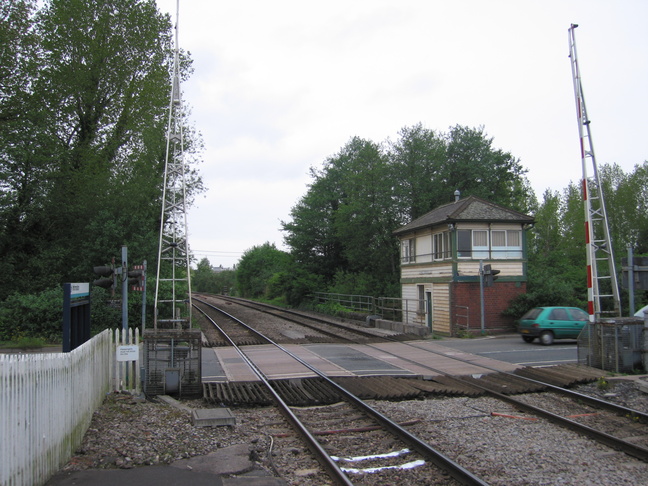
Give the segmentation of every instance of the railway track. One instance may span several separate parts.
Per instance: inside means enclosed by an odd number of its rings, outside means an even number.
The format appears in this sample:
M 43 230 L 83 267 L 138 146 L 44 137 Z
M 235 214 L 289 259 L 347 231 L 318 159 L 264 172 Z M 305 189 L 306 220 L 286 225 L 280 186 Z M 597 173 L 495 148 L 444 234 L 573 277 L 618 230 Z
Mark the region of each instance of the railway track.
M 450 476 L 456 484 L 471 485 L 487 485 L 484 481 L 405 429 L 400 425 L 379 412 L 278 344 L 271 342 L 303 365 L 311 368 L 337 397 L 344 410 L 336 408 L 332 412 L 339 429 L 345 433 L 326 441 L 326 447 L 313 436 L 313 429 L 322 425 L 322 416 L 319 412 L 314 419 L 309 419 L 309 410 L 296 411 L 288 405 L 260 369 L 247 357 L 245 353 L 201 307 L 195 306 L 237 350 L 243 360 L 252 368 L 272 400 L 292 427 L 302 438 L 335 484 L 352 485 L 349 474 L 367 470 L 340 464 L 353 464 L 359 460 L 370 461 L 370 470 L 381 472 L 383 479 L 394 471 L 398 472 L 396 478 L 401 478 L 404 471 L 409 471 L 437 484 L 449 484 L 446 475 Z M 253 332 L 258 333 L 241 321 L 229 315 L 230 319 L 238 321 L 241 326 Z M 362 432 L 372 431 L 372 438 L 369 442 Z M 404 455 L 408 456 L 405 463 L 399 459 Z M 340 424 L 340 417 L 344 417 L 347 423 Z M 259 334 L 260 339 L 270 341 L 267 337 Z M 217 309 L 219 313 L 226 314 L 222 309 Z M 385 446 L 390 449 L 385 453 Z M 355 427 L 349 426 L 350 421 Z
M 346 324 L 337 320 L 320 317 L 256 302 L 224 296 L 218 296 L 216 304 L 222 302 L 226 305 L 234 304 L 248 308 L 288 323 L 282 335 L 276 336 L 276 340 L 285 343 L 305 344 L 310 343 L 359 343 L 380 342 L 384 341 L 385 333 L 369 328 L 363 328 L 354 324 Z M 409 334 L 391 334 L 390 339 L 398 341 L 410 340 L 417 337 Z M 199 303 L 208 304 L 207 296 L 196 295 L 195 297 Z
M 434 381 L 442 386 L 430 386 L 431 390 L 448 394 L 461 393 L 472 396 L 487 394 L 535 417 L 539 417 L 593 439 L 614 449 L 622 451 L 648 463 L 648 414 L 584 395 L 557 385 L 571 385 L 582 381 L 587 373 L 577 367 L 565 367 L 561 370 L 522 368 L 511 374 L 486 368 L 487 373 L 477 376 L 453 377 L 437 369 L 427 368 L 442 376 Z M 416 387 L 413 380 L 396 379 L 388 377 L 380 377 L 373 380 L 348 378 L 339 378 L 335 380 L 354 390 L 355 394 L 360 397 L 390 399 L 397 395 L 401 398 L 412 398 L 425 393 L 424 386 Z M 301 398 L 302 403 L 312 403 L 315 396 L 320 403 L 327 402 L 326 394 L 307 391 Z M 392 397 L 384 397 L 384 390 L 389 390 Z M 336 397 L 328 397 L 328 402 L 333 403 Z M 589 380 L 597 378 L 589 372 Z M 417 347 L 416 343 L 407 343 L 408 346 Z M 300 396 L 293 390 L 290 396 Z M 214 395 L 214 390 L 209 389 L 208 394 Z M 548 392 L 543 394 L 531 393 L 538 391 Z M 290 382 L 282 388 L 291 388 Z M 310 389 L 317 388 L 310 383 Z M 301 382 L 296 389 L 303 387 Z

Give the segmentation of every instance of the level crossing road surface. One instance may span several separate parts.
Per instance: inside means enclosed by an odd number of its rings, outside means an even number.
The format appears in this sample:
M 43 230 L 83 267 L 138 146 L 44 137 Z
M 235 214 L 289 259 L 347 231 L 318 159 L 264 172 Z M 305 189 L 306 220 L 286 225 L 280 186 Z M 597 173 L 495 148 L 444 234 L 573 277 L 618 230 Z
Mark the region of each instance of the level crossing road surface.
M 454 349 L 473 354 L 523 366 L 548 366 L 566 364 L 576 364 L 578 360 L 577 355 L 577 340 L 556 340 L 551 346 L 545 346 L 539 343 L 537 339 L 531 343 L 524 342 L 518 334 L 505 334 L 507 335 L 479 337 L 468 339 L 451 338 L 438 341 L 441 345 Z
M 328 344 L 284 345 L 283 347 L 297 355 L 305 362 L 329 376 L 370 376 L 433 377 L 443 373 L 459 376 L 485 372 L 483 366 L 499 371 L 513 371 L 518 365 L 448 347 L 443 345 L 443 341 L 413 341 L 408 343 L 393 342 L 369 345 L 349 344 Z M 234 382 L 255 381 L 259 380 L 233 347 L 218 347 L 216 348 L 204 348 L 202 352 L 202 377 L 204 382 Z M 306 366 L 296 362 L 279 349 L 271 345 L 242 346 L 246 355 L 270 380 L 308 378 L 316 375 Z

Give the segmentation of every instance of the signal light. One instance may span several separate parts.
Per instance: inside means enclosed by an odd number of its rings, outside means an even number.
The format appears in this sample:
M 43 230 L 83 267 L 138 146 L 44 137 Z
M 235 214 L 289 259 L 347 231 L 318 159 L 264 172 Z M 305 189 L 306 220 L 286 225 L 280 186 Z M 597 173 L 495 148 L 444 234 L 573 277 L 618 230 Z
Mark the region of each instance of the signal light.
M 494 282 L 498 277 L 497 275 L 501 272 L 500 270 L 492 269 L 490 264 L 486 264 L 483 268 L 483 272 L 484 284 L 487 288 L 493 286 Z
M 116 277 L 113 266 L 97 266 L 93 268 L 94 273 L 102 277 L 93 281 L 93 285 L 108 289 L 109 288 L 116 286 Z
M 135 265 L 132 270 L 128 270 L 128 283 L 133 291 L 143 291 L 144 289 L 146 276 L 145 271 L 144 265 Z

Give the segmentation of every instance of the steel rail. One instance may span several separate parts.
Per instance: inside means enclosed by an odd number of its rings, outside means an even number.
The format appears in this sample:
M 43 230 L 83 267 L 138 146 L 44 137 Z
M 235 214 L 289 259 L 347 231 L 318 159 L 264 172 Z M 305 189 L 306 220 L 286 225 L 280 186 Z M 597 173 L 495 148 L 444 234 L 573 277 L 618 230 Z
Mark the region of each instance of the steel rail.
M 464 386 L 471 386 L 501 400 L 512 404 L 519 408 L 547 419 L 561 426 L 596 440 L 601 443 L 626 453 L 644 461 L 648 463 L 648 449 L 558 415 L 538 407 L 530 405 L 482 385 L 453 376 L 441 370 L 422 364 L 403 356 L 380 349 L 383 352 L 418 365 L 435 372 Z M 585 402 L 594 407 L 607 409 L 619 415 L 638 419 L 643 422 L 648 423 L 648 414 L 576 392 L 544 382 L 505 371 L 501 371 L 486 365 L 474 365 L 488 370 L 512 376 L 517 379 L 538 385 L 568 397 L 573 400 Z M 468 362 L 459 358 L 450 356 L 419 346 L 414 343 L 405 343 L 384 337 L 385 341 L 396 342 L 464 363 Z M 308 316 L 291 311 L 290 312 L 307 318 Z M 365 344 L 375 349 L 379 349 L 370 344 Z M 272 307 L 265 304 L 263 306 Z
M 298 362 L 309 369 L 337 391 L 356 407 L 378 422 L 392 433 L 411 446 L 424 457 L 429 460 L 438 467 L 447 471 L 449 475 L 463 485 L 487 486 L 487 483 L 427 443 L 411 433 L 363 401 L 343 387 L 332 380 L 318 369 L 314 367 L 279 344 L 274 342 L 227 312 L 209 303 L 198 299 L 194 299 L 233 319 L 263 338 L 270 342 L 279 349 Z M 257 370 L 255 365 L 252 370 Z
M 300 434 L 317 459 L 327 472 L 331 478 L 339 484 L 353 486 L 348 477 L 323 448 L 313 435 L 309 432 L 271 385 L 265 375 L 245 354 L 229 337 L 225 331 L 201 308 L 194 304 L 195 308 L 200 312 L 216 327 L 230 344 L 234 347 L 241 358 L 253 371 L 268 390 L 277 406 L 296 431 Z M 219 310 L 246 327 L 249 327 L 232 316 Z M 193 299 L 210 306 L 212 305 L 198 299 Z
M 384 337 L 377 334 L 359 329 L 353 329 L 341 324 L 329 320 L 308 315 L 288 309 L 281 308 L 268 304 L 257 302 L 252 302 L 242 299 L 219 295 L 218 298 L 227 301 L 231 302 L 263 312 L 290 321 L 336 338 L 346 340 L 350 342 L 355 342 L 348 338 L 341 337 L 338 335 L 329 331 L 322 330 L 316 326 L 289 318 L 285 314 L 297 316 L 298 317 L 327 325 L 350 332 L 358 334 L 368 338 L 377 339 L 381 339 Z M 258 306 L 265 309 L 259 309 Z
M 535 406 L 527 404 L 510 396 L 505 395 L 493 389 L 462 378 L 451 375 L 446 372 L 381 349 L 381 351 L 411 362 L 439 374 L 464 386 L 468 385 L 480 390 L 500 400 L 513 404 L 514 406 L 545 418 L 571 430 L 594 439 L 599 442 L 626 453 L 644 461 L 648 463 L 648 449 L 625 440 L 600 431 Z M 623 416 L 627 415 L 640 417 L 647 417 L 644 413 L 591 397 L 589 397 L 588 404 L 610 409 Z M 577 400 L 585 399 L 585 395 L 570 391 L 553 385 L 524 377 L 507 372 L 503 372 L 487 366 L 475 365 L 489 370 L 507 374 L 523 380 L 542 385 Z M 439 355 L 465 363 L 468 361 L 452 357 L 410 344 L 404 343 L 419 349 L 423 349 L 431 353 Z
M 648 423 L 648 413 L 646 413 L 593 397 L 571 390 L 525 376 L 520 375 L 507 371 L 502 371 L 486 365 L 481 364 L 476 366 L 492 371 L 512 376 L 518 379 L 541 386 L 550 390 L 568 397 L 576 401 L 581 401 L 597 408 L 603 408 L 616 413 L 621 416 L 627 416 L 633 419 L 637 419 L 643 423 Z M 323 319 L 306 315 L 295 311 L 282 309 L 263 303 L 253 303 L 256 305 L 273 309 L 278 311 L 296 315 L 306 319 L 310 319 L 335 326 L 336 324 Z M 450 356 L 410 343 L 395 340 L 387 336 L 383 336 L 384 341 L 394 342 L 424 350 L 431 353 L 461 362 L 467 363 L 467 361 L 456 357 Z M 253 308 L 255 307 L 244 300 L 229 297 L 225 300 L 229 300 Z M 414 363 L 416 362 L 400 355 L 400 358 L 410 362 Z M 443 374 L 445 376 L 450 376 L 440 371 L 427 367 L 433 371 Z M 356 331 L 363 335 L 367 334 L 361 330 Z M 393 353 L 380 349 L 383 352 L 394 355 Z M 374 345 L 367 344 L 367 346 L 377 349 Z M 337 324 L 337 326 L 347 328 L 344 326 Z M 370 335 L 374 337 L 380 337 L 373 334 Z M 301 323 L 300 324 L 307 326 L 307 324 Z
M 648 462 L 648 448 L 643 447 L 632 443 L 625 440 L 600 431 L 567 418 L 553 413 L 539 407 L 533 406 L 509 396 L 500 393 L 487 387 L 472 382 L 464 381 L 482 390 L 488 394 L 498 399 L 509 403 L 520 409 L 533 413 L 576 432 L 594 439 L 601 443 L 626 453 L 645 462 Z M 463 382 L 462 378 L 456 378 L 458 381 Z
M 498 369 L 485 365 L 475 365 L 488 370 L 508 375 L 524 381 L 538 385 L 555 392 L 568 397 L 575 401 L 581 401 L 598 408 L 604 408 L 614 412 L 621 416 L 628 416 L 634 419 L 637 419 L 643 423 L 648 423 L 648 413 L 643 412 L 587 395 L 571 390 L 525 376 L 519 375 L 513 372 L 497 370 Z M 450 356 L 419 346 L 413 343 L 402 343 L 402 344 L 413 347 L 420 350 L 424 350 L 437 355 L 462 362 L 468 362 L 456 357 Z

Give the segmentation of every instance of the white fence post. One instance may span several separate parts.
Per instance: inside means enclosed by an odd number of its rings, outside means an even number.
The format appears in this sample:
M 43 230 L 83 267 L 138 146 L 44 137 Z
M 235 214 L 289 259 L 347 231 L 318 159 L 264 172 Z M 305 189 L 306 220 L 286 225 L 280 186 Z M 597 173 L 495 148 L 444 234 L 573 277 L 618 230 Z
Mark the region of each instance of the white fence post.
M 111 363 L 110 363 L 112 390 L 120 392 L 125 392 L 138 395 L 141 391 L 140 376 L 140 357 L 141 351 L 139 329 L 129 329 L 125 330 L 121 329 L 114 329 Z M 119 361 L 117 357 L 119 347 L 128 345 L 131 346 L 137 346 L 138 350 L 137 355 L 137 360 Z
M 109 361 L 112 349 L 110 331 L 105 331 L 68 353 L 57 353 L 18 355 L 0 355 L 0 484 L 14 486 L 38 486 L 44 484 L 71 456 L 81 443 L 95 410 L 99 407 L 110 387 Z

